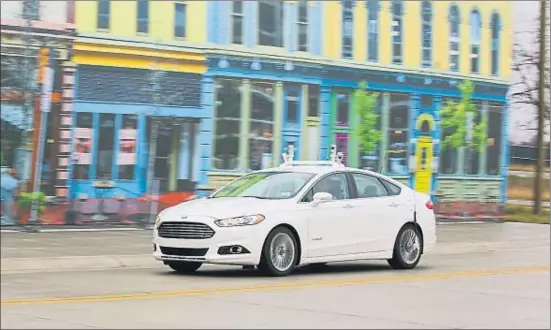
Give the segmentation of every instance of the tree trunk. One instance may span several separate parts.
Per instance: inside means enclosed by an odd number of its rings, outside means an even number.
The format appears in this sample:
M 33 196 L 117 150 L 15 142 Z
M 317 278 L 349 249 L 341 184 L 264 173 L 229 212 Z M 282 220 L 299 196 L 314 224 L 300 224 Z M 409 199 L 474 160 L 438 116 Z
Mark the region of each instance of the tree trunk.
M 534 189 L 534 204 L 533 213 L 538 215 L 541 214 L 542 208 L 542 193 L 543 189 L 542 178 L 542 174 L 544 166 L 545 153 L 544 144 L 544 132 L 545 110 L 545 59 L 546 51 L 545 47 L 546 39 L 546 0 L 540 0 L 540 36 L 539 40 L 540 44 L 539 55 L 539 85 L 538 98 L 539 102 L 538 106 L 537 127 L 537 144 L 536 148 L 537 152 L 537 158 Z

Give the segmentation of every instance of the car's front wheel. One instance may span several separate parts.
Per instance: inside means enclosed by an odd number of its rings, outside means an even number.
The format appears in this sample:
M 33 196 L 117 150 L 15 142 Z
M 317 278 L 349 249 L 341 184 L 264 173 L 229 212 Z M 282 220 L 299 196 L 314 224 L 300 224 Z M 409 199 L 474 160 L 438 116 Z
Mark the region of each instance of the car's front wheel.
M 167 264 L 170 268 L 179 273 L 190 273 L 194 272 L 199 269 L 202 265 L 202 263 L 198 262 L 168 262 Z
M 399 232 L 396 239 L 393 254 L 393 258 L 388 260 L 390 266 L 395 269 L 412 269 L 416 267 L 420 260 L 422 252 L 422 245 L 423 243 L 421 235 L 417 227 L 411 224 L 406 224 Z
M 264 244 L 261 261 L 258 268 L 264 274 L 272 276 L 286 276 L 290 274 L 295 267 L 298 256 L 298 248 L 297 239 L 293 233 L 288 228 L 282 227 L 278 227 L 269 234 Z

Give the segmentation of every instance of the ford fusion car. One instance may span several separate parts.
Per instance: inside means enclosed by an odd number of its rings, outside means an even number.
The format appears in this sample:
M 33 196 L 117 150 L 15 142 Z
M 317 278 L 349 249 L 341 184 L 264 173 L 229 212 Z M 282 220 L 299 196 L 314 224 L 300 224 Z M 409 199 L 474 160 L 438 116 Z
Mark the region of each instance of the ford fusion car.
M 257 267 L 259 271 L 274 276 L 285 276 L 291 273 L 297 266 L 359 260 L 387 260 L 391 267 L 397 269 L 412 269 L 418 264 L 423 253 L 433 248 L 436 242 L 435 219 L 432 203 L 429 196 L 415 191 L 391 178 L 370 171 L 345 167 L 341 162 L 342 154 L 337 155 L 333 147 L 331 161 L 293 161 L 291 156 L 284 154 L 284 163 L 280 167 L 261 170 L 244 175 L 215 192 L 207 198 L 188 201 L 162 211 L 157 217 L 154 229 L 154 257 L 176 271 L 184 273 L 196 271 L 203 264 L 221 264 Z

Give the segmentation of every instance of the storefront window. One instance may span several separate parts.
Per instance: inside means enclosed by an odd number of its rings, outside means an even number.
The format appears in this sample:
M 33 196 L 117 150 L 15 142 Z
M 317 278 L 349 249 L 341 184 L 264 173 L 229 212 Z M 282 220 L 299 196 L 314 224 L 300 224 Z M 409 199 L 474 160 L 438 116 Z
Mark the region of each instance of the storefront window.
M 297 123 L 299 119 L 299 102 L 298 92 L 295 90 L 289 90 L 287 93 L 287 106 L 287 122 L 292 123 Z
M 348 126 L 349 122 L 350 103 L 349 96 L 347 93 L 342 92 L 337 94 L 337 114 L 336 125 L 339 126 Z
M 360 157 L 359 155 L 360 163 L 360 168 L 369 170 L 377 172 L 380 172 L 380 159 L 379 155 L 380 147 L 380 139 L 376 146 L 372 151 L 366 152 L 360 149 Z M 377 123 L 375 129 L 381 132 L 381 116 L 380 118 L 381 110 L 381 104 L 380 97 L 377 101 L 375 108 L 376 112 L 379 116 L 377 119 Z
M 487 158 L 486 170 L 488 175 L 496 175 L 500 174 L 501 146 L 502 122 L 502 115 L 503 103 L 495 103 L 491 102 L 489 107 L 488 120 L 488 135 Z
M 122 126 L 119 132 L 119 150 L 117 162 L 118 166 L 118 179 L 125 180 L 134 180 L 134 173 L 137 157 L 136 145 L 137 141 L 137 115 L 122 115 Z
M 308 88 L 308 99 L 309 97 L 308 106 L 308 116 L 313 117 L 319 117 L 320 94 L 320 89 L 318 85 L 309 85 Z
M 96 179 L 106 179 L 108 180 L 112 178 L 112 167 L 114 154 L 113 150 L 114 146 L 115 117 L 114 114 L 99 114 L 99 126 L 98 149 L 96 163 Z
M 466 174 L 474 175 L 479 174 L 480 150 L 473 150 L 466 147 L 465 154 L 465 165 L 464 169 Z M 469 114 L 467 114 L 467 130 L 472 132 L 475 126 L 479 124 L 482 119 L 482 106 L 480 101 L 473 101 L 473 104 L 476 108 L 476 112 L 470 115 L 470 121 L 469 118 Z
M 213 168 L 223 170 L 232 170 L 238 168 L 239 158 L 239 144 L 241 111 L 241 81 L 237 80 L 221 80 L 216 81 L 216 103 L 214 148 Z
M 93 117 L 91 113 L 80 112 L 76 114 L 76 125 L 74 134 L 73 167 L 73 179 L 85 180 L 89 179 L 89 174 L 92 157 L 93 125 Z
M 274 115 L 274 85 L 269 83 L 256 82 L 251 84 L 252 103 L 249 138 L 250 148 L 249 168 L 252 170 L 257 170 L 271 166 L 272 162 L 273 135 Z
M 439 162 L 440 160 L 439 169 L 439 174 L 457 174 L 457 149 L 449 146 L 441 149 L 440 153 Z M 453 128 L 447 128 L 441 127 L 441 140 L 442 142 L 455 131 Z M 442 107 L 443 107 L 451 102 L 455 104 L 459 103 L 457 99 L 447 98 L 449 99 L 443 99 Z
M 408 155 L 409 135 L 410 105 L 410 100 L 409 95 L 405 94 L 391 93 L 390 98 L 389 127 L 388 132 L 388 141 L 389 145 L 387 151 L 387 170 L 389 174 L 400 175 L 408 175 Z

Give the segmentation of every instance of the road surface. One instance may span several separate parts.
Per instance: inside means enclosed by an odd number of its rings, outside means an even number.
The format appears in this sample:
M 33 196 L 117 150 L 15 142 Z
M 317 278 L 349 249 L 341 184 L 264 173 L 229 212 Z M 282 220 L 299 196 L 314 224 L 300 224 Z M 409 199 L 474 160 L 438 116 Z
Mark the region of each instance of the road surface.
M 549 226 L 506 223 L 439 225 L 438 230 L 439 241 L 435 251 L 424 256 L 418 268 L 412 271 L 391 271 L 384 262 L 360 262 L 329 265 L 325 270 L 300 269 L 294 275 L 284 278 L 263 278 L 255 272 L 232 267 L 206 266 L 193 275 L 178 275 L 150 259 L 150 232 L 117 232 L 2 233 L 1 329 L 24 329 L 149 328 L 241 328 L 453 328 L 550 329 Z

